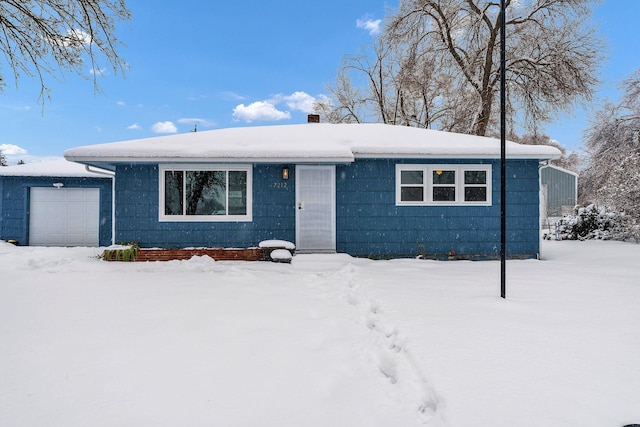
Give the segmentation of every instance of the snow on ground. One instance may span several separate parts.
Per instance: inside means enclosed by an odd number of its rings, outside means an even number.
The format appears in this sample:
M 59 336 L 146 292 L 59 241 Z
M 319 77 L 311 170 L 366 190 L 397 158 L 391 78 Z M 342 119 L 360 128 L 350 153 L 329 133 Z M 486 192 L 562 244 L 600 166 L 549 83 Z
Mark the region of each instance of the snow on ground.
M 587 242 L 543 242 L 545 261 L 509 261 L 506 301 L 499 298 L 499 262 L 401 260 L 374 261 L 341 255 L 296 255 L 291 264 L 260 262 L 216 262 L 206 257 L 161 263 L 106 263 L 97 258 L 100 249 L 15 247 L 0 241 L 0 426 L 350 426 L 619 426 L 640 421 L 640 245 L 599 241 Z

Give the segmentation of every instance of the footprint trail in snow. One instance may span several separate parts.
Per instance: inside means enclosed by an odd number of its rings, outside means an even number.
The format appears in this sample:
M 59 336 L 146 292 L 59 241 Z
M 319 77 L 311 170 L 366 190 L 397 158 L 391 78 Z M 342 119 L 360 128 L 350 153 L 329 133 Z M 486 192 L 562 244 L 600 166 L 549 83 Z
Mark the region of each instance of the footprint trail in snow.
M 440 399 L 412 356 L 410 351 L 405 344 L 405 340 L 398 328 L 389 317 L 385 315 L 381 304 L 366 295 L 358 280 L 357 269 L 352 263 L 330 276 L 343 291 L 342 298 L 359 312 L 363 326 L 370 331 L 369 347 L 365 351 L 370 352 L 370 358 L 380 372 L 381 378 L 389 382 L 394 389 L 392 393 L 398 401 L 411 402 L 425 424 L 440 418 Z

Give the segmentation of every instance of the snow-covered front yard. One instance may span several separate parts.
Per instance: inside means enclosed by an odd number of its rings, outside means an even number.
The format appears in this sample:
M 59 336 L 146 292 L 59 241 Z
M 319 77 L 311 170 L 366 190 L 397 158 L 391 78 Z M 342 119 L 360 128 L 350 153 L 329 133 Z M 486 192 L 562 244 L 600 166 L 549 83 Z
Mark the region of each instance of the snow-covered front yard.
M 341 255 L 297 255 L 291 265 L 263 262 L 218 262 L 205 258 L 159 263 L 108 263 L 97 259 L 100 249 L 15 247 L 0 241 L 0 426 L 20 427 L 139 426 L 493 426 L 615 426 L 640 422 L 640 245 L 598 241 L 582 242 L 543 242 L 544 261 L 508 261 L 507 301 L 499 298 L 499 262 L 444 262 L 417 260 L 374 261 Z

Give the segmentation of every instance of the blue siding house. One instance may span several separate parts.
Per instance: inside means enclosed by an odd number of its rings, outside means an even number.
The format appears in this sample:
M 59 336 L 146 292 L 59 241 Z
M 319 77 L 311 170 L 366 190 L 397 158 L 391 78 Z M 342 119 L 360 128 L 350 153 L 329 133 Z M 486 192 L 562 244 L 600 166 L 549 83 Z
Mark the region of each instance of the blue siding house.
M 3 167 L 0 167 L 0 240 L 13 241 L 21 245 L 58 246 L 106 246 L 112 244 L 112 175 L 104 172 L 87 170 L 85 166 L 60 159 L 50 161 Z
M 462 259 L 485 259 L 499 257 L 500 236 L 499 175 L 500 144 L 496 139 L 382 124 L 305 124 L 299 125 L 233 128 L 79 147 L 65 152 L 66 159 L 115 172 L 115 242 L 136 242 L 142 247 L 182 248 L 187 247 L 254 247 L 267 238 L 294 241 L 298 252 L 339 252 L 377 258 L 419 256 L 440 258 L 453 250 Z M 561 154 L 554 147 L 521 145 L 509 142 L 507 146 L 507 252 L 511 258 L 536 258 L 539 253 L 539 169 L 541 161 L 556 158 Z

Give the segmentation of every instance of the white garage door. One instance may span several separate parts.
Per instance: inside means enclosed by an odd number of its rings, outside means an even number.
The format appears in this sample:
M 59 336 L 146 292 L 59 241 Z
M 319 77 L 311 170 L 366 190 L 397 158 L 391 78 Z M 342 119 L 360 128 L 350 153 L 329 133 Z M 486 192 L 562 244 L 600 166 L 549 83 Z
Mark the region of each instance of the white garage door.
M 99 188 L 34 188 L 30 190 L 29 244 L 40 246 L 99 246 L 99 228 L 100 216 L 99 209 L 100 203 Z

